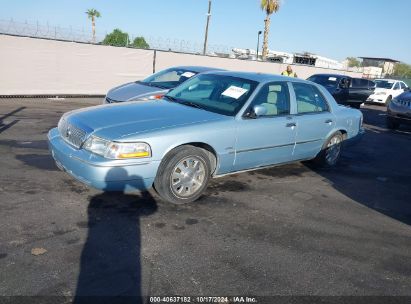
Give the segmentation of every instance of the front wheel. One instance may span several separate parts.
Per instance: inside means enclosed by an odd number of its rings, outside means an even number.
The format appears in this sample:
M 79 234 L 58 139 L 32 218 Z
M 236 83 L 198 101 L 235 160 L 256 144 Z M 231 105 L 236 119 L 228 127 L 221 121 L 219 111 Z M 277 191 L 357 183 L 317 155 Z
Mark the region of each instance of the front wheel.
M 332 167 L 336 165 L 340 157 L 342 150 L 343 136 L 341 132 L 336 132 L 330 137 L 324 145 L 321 151 L 314 160 L 314 163 L 322 167 Z
M 182 146 L 176 148 L 167 154 L 162 161 L 157 174 L 154 184 L 155 189 L 160 196 L 166 201 L 175 204 L 181 204 L 193 202 L 199 198 L 207 187 L 211 174 L 211 168 L 210 161 L 207 154 L 203 149 L 192 146 Z
M 385 102 L 385 106 L 386 104 L 388 106 L 390 103 L 392 99 L 392 96 L 388 96 Z

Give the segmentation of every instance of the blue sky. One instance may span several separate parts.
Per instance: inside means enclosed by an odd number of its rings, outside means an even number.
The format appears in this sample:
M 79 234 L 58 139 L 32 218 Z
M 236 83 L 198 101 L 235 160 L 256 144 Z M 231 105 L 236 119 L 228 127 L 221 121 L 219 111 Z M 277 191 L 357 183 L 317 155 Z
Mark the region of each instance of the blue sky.
M 348 56 L 370 56 L 387 57 L 411 63 L 411 40 L 409 36 L 409 15 L 411 11 L 411 1 L 407 0 L 283 0 L 281 10 L 272 17 L 269 45 L 270 49 L 289 52 L 299 52 L 306 51 L 341 60 Z M 90 22 L 84 13 L 88 8 L 95 8 L 101 12 L 102 16 L 97 22 L 97 33 L 103 34 L 115 28 L 119 28 L 135 36 L 158 37 L 203 43 L 208 0 L 159 0 L 153 1 L 131 0 L 0 0 L 0 19 L 6 20 L 12 18 L 17 21 L 24 21 L 68 27 L 90 29 Z M 209 43 L 242 48 L 256 48 L 257 32 L 264 29 L 264 15 L 259 6 L 259 0 L 213 0 L 212 14 L 209 35 Z

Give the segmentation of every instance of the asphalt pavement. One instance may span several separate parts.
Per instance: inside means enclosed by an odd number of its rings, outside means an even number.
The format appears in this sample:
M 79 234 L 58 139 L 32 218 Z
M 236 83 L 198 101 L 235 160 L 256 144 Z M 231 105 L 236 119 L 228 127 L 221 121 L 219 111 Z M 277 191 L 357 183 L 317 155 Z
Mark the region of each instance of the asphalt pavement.
M 411 295 L 411 127 L 404 127 L 395 132 L 385 129 L 385 107 L 366 105 L 363 110 L 367 132 L 358 146 L 345 149 L 340 163 L 336 168 L 325 170 L 314 169 L 302 163 L 229 176 L 213 180 L 206 193 L 198 202 L 180 207 L 162 201 L 153 191 L 141 194 L 107 194 L 88 188 L 57 168 L 48 151 L 46 134 L 66 111 L 100 103 L 100 99 L 0 99 L 0 296 L 34 295 L 74 297 L 84 295 L 182 295 L 226 296 L 247 295 L 261 296 L 284 295 L 349 296 Z

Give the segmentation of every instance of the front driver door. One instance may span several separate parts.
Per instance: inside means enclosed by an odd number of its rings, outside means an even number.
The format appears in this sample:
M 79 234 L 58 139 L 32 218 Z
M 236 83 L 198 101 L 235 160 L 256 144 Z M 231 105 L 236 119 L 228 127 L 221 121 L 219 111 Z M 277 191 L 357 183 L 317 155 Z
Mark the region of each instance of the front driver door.
M 250 169 L 290 161 L 295 143 L 296 129 L 296 123 L 290 116 L 290 96 L 287 82 L 274 82 L 264 85 L 254 99 L 243 118 L 238 121 L 236 133 L 237 135 L 237 141 L 235 149 L 236 156 L 234 166 L 235 171 Z M 267 113 L 258 117 L 253 117 L 253 108 L 257 105 L 261 105 L 266 109 Z

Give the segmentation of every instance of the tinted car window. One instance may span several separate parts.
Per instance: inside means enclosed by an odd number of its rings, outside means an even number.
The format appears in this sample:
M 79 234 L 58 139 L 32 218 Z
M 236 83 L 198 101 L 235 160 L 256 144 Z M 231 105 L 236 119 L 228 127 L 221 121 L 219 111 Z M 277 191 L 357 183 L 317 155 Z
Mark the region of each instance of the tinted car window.
M 395 90 L 399 90 L 400 89 L 400 85 L 398 81 L 394 86 L 393 89 Z
M 141 81 L 141 83 L 148 85 L 166 89 L 170 89 L 175 87 L 197 74 L 198 73 L 190 71 L 183 69 L 175 68 L 171 68 L 159 72 L 150 76 L 147 78 Z
M 405 85 L 406 84 L 401 82 L 400 85 L 401 85 L 401 89 L 405 89 L 408 87 Z
M 381 80 L 375 80 L 376 86 L 377 88 L 390 89 L 391 89 L 394 83 L 393 81 Z
M 369 81 L 368 80 L 359 78 L 352 78 L 351 85 L 351 87 L 356 88 L 368 88 L 369 84 L 368 85 Z
M 328 105 L 324 97 L 316 87 L 312 85 L 301 83 L 293 83 L 293 85 L 296 97 L 297 105 L 297 109 L 298 113 L 312 113 L 319 112 L 328 111 Z
M 323 75 L 313 75 L 306 80 L 308 80 L 327 87 L 336 87 L 339 83 L 341 78 L 333 76 Z
M 372 81 L 368 81 L 368 86 L 369 88 L 373 88 L 377 85 Z
M 281 82 L 277 82 L 268 84 L 261 88 L 261 89 L 253 101 L 251 107 L 258 105 L 264 106 L 267 110 L 266 116 L 270 116 L 285 115 L 290 113 L 290 99 L 289 94 L 288 87 L 287 83 Z

